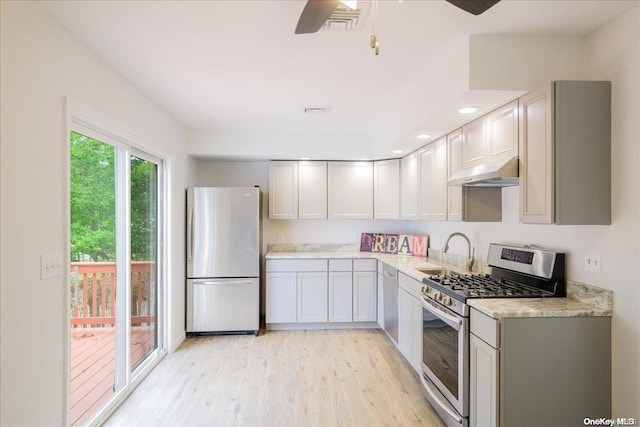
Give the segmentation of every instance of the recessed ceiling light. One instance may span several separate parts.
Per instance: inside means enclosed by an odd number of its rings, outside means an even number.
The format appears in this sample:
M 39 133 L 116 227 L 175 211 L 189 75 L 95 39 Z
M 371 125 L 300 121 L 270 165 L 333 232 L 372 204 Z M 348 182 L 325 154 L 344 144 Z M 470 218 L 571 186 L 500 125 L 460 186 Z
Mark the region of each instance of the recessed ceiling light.
M 404 153 L 404 151 L 402 150 L 397 149 L 399 150 L 393 150 L 392 153 L 395 154 L 400 154 Z
M 416 138 L 421 139 L 427 139 L 431 137 L 431 135 L 427 134 L 420 134 L 416 136 Z
M 311 157 L 305 156 L 303 156 L 298 158 L 301 160 L 311 160 Z
M 373 159 L 369 157 L 368 157 L 363 157 L 358 160 L 363 161 L 369 161 Z
M 478 111 L 478 109 L 477 107 L 469 106 L 468 107 L 464 107 L 459 109 L 458 112 L 461 114 L 469 114 L 474 113 Z

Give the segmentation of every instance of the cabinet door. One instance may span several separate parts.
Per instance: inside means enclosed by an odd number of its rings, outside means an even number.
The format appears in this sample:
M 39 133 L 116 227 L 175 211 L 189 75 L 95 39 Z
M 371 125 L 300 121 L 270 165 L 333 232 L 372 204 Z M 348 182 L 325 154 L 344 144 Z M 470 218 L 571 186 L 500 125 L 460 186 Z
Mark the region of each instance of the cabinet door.
M 377 305 L 378 303 L 377 310 L 377 321 L 380 328 L 385 329 L 384 318 L 384 305 L 383 282 L 383 276 L 381 273 L 381 267 L 379 270 L 380 273 L 377 274 Z
M 373 164 L 370 162 L 328 162 L 328 219 L 373 219 Z
M 486 137 L 485 118 L 480 118 L 466 125 L 462 129 L 462 169 L 466 169 L 485 164 L 486 162 Z
M 374 162 L 374 219 L 399 219 L 400 215 L 400 159 L 387 160 Z
M 419 161 L 419 167 L 420 171 L 418 207 L 418 219 L 429 219 L 430 215 L 433 210 L 433 181 L 434 179 L 433 174 L 435 162 L 435 154 L 432 145 L 430 145 L 418 151 Z
M 352 271 L 342 271 L 338 272 L 329 272 L 329 279 L 328 288 L 329 294 L 328 311 L 328 322 L 351 322 L 353 319 L 353 313 L 352 304 L 353 296 L 352 275 Z
M 447 151 L 446 138 L 442 138 L 419 151 L 420 167 L 420 186 L 419 209 L 419 219 L 446 221 L 447 205 Z
M 520 98 L 519 124 L 520 134 L 519 157 L 520 195 L 520 221 L 524 223 L 552 223 L 554 219 L 553 171 L 554 163 L 551 115 L 551 90 L 531 92 Z
M 460 128 L 447 136 L 447 144 L 448 178 L 457 172 L 462 169 L 462 132 Z M 462 221 L 463 204 L 462 189 L 460 186 L 455 187 L 447 187 L 448 194 L 447 201 L 448 206 L 447 211 L 447 221 Z
M 303 161 L 298 163 L 298 179 L 299 183 L 298 192 L 298 219 L 327 219 L 327 162 L 321 162 Z
M 276 273 L 267 273 L 266 278 L 266 314 L 265 312 L 266 323 L 296 323 L 296 272 L 278 272 Z
M 411 322 L 412 330 L 412 334 L 410 354 L 410 362 L 418 373 L 421 374 L 422 368 L 422 353 L 423 343 L 422 336 L 423 314 L 422 305 L 420 301 L 412 296 L 410 300 L 412 308 L 412 318 Z
M 496 160 L 507 159 L 518 155 L 518 99 L 496 110 L 489 115 L 486 120 L 487 134 L 487 163 Z
M 328 297 L 327 272 L 299 272 L 297 275 L 297 323 L 324 322 L 328 322 Z
M 377 273 L 373 271 L 353 271 L 353 322 L 377 321 Z
M 470 333 L 470 406 L 469 425 L 475 427 L 494 427 L 498 425 L 498 411 L 499 387 L 498 383 L 499 365 L 499 351 L 489 345 L 479 338 Z
M 298 213 L 298 166 L 297 162 L 286 162 L 270 162 L 269 167 L 269 219 L 297 219 Z
M 407 360 L 411 360 L 412 348 L 413 329 L 411 324 L 412 320 L 412 312 L 411 295 L 401 288 L 398 288 L 398 348 Z
M 413 220 L 418 219 L 418 211 L 419 189 L 420 174 L 418 152 L 416 151 L 401 159 L 401 195 L 400 199 L 401 205 L 401 219 Z

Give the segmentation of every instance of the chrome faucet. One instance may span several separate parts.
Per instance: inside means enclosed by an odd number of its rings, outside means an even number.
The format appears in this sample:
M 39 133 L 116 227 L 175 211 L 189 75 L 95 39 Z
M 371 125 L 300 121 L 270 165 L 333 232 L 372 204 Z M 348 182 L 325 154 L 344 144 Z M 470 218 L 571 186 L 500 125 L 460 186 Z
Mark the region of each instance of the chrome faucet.
M 454 232 L 449 235 L 444 245 L 443 249 L 443 253 L 447 253 L 449 246 L 449 242 L 454 236 L 459 236 L 464 238 L 468 244 L 468 253 L 467 270 L 471 272 L 475 261 L 474 257 L 475 253 L 475 248 L 476 247 L 472 248 L 469 238 L 464 234 L 460 232 Z

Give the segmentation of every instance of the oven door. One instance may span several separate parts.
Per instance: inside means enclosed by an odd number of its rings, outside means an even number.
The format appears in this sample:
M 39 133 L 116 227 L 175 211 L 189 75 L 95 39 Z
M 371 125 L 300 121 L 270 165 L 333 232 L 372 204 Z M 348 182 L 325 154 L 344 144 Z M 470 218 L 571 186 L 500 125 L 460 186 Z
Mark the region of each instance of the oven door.
M 422 360 L 423 376 L 422 381 L 428 399 L 448 425 L 466 425 L 469 407 L 468 400 L 469 359 L 468 342 L 468 318 L 463 317 L 456 314 L 426 296 L 422 296 L 423 318 L 423 351 Z

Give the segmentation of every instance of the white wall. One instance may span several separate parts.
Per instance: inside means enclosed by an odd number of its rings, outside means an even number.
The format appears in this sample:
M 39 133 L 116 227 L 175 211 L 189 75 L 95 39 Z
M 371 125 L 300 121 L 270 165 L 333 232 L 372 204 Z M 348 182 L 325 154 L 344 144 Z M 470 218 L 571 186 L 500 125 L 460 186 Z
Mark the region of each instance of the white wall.
M 0 41 L 1 129 L 1 209 L 0 360 L 0 425 L 63 425 L 65 382 L 64 355 L 66 351 L 65 294 L 67 285 L 63 277 L 40 280 L 40 254 L 51 252 L 64 253 L 68 236 L 66 221 L 67 180 L 65 95 L 115 122 L 132 133 L 154 150 L 168 156 L 171 173 L 171 203 L 170 232 L 172 257 L 170 294 L 175 308 L 169 333 L 171 346 L 176 346 L 184 333 L 184 255 L 180 248 L 184 248 L 184 188 L 196 178 L 190 175 L 193 161 L 185 155 L 186 130 L 170 116 L 151 102 L 121 76 L 48 17 L 38 6 L 30 2 L 1 1 L 0 5 L 1 25 Z
M 613 417 L 640 417 L 640 394 L 638 383 L 640 376 L 640 245 L 640 175 L 638 169 L 640 162 L 640 72 L 640 5 L 635 7 L 584 40 L 584 60 L 588 67 L 584 72 L 584 78 L 612 80 L 612 226 L 566 226 L 521 224 L 518 219 L 519 201 L 519 187 L 503 188 L 503 221 L 499 223 L 468 223 L 404 221 L 334 221 L 330 220 L 286 221 L 268 221 L 266 202 L 263 208 L 263 245 L 277 242 L 277 235 L 282 233 L 287 243 L 357 243 L 361 232 L 423 232 L 430 235 L 432 248 L 441 248 L 448 234 L 455 231 L 467 233 L 476 249 L 476 256 L 485 260 L 489 242 L 499 242 L 537 245 L 567 252 L 567 276 L 571 280 L 602 287 L 614 291 L 614 315 L 612 321 L 613 400 Z M 201 161 L 198 166 L 198 185 L 260 185 L 267 200 L 268 193 L 268 164 L 264 162 L 245 163 Z M 583 267 L 583 258 L 586 252 L 602 253 L 602 274 L 587 273 Z M 466 254 L 466 247 L 462 239 L 453 239 L 451 246 L 451 252 Z

